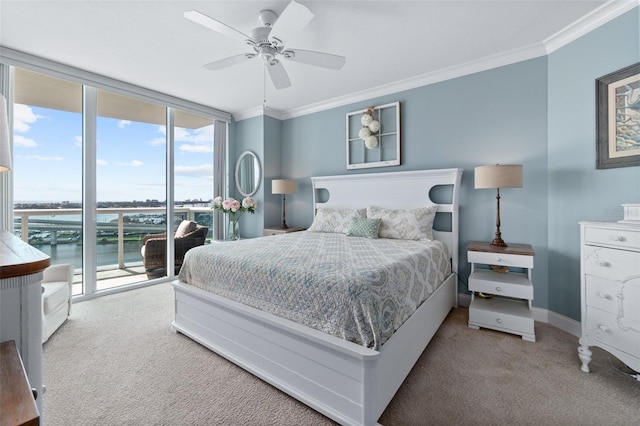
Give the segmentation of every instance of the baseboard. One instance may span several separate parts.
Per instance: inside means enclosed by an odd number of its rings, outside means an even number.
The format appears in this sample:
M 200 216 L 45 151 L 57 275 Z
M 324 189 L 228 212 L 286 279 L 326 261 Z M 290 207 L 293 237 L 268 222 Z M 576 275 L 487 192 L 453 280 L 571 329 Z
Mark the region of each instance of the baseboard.
M 581 324 L 580 322 L 550 310 L 541 308 L 533 307 L 533 313 L 534 321 L 537 321 L 547 323 L 561 330 L 578 337 L 581 335 Z M 468 293 L 458 293 L 458 305 L 462 307 L 469 307 L 471 300 L 471 295 Z

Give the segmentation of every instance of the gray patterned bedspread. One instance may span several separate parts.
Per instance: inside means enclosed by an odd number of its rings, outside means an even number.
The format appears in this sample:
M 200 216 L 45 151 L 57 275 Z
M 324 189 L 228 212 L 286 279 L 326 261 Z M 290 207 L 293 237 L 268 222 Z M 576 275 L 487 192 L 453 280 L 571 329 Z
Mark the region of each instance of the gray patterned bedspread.
M 179 275 L 180 281 L 304 325 L 370 348 L 379 349 L 451 272 L 449 256 L 445 245 L 437 241 L 416 241 L 385 239 L 369 239 L 334 233 L 319 233 L 307 231 L 201 246 L 188 251 Z

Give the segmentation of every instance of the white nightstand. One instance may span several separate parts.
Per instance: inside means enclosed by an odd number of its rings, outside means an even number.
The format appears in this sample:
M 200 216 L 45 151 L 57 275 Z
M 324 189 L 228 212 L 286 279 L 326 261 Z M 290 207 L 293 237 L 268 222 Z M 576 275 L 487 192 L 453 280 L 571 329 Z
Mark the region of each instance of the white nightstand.
M 535 342 L 534 323 L 532 313 L 533 287 L 531 277 L 531 270 L 533 269 L 534 251 L 529 244 L 511 244 L 507 247 L 495 247 L 486 242 L 471 242 L 467 248 L 467 257 L 472 266 L 468 286 L 473 295 L 469 309 L 469 319 L 468 326 L 475 329 L 482 327 L 515 334 L 522 336 L 523 340 Z M 524 272 L 497 272 L 489 268 L 494 264 L 499 268 L 515 268 L 524 269 Z M 476 268 L 476 264 L 485 264 L 488 268 Z M 481 293 L 486 297 L 481 297 L 475 294 Z
M 269 236 L 294 232 L 304 231 L 307 228 L 303 228 L 291 227 L 283 229 L 284 228 L 264 228 L 263 232 L 263 236 Z

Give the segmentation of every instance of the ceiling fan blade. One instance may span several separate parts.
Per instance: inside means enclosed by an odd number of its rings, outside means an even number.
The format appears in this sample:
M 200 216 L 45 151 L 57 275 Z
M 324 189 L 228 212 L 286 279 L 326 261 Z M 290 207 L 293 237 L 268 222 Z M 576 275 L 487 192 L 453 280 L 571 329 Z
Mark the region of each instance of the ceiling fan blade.
M 280 15 L 272 27 L 270 37 L 279 39 L 280 40 L 287 40 L 290 33 L 298 31 L 306 26 L 315 16 L 313 12 L 310 9 L 294 0 L 292 0 Z
M 269 72 L 270 77 L 276 89 L 282 89 L 290 87 L 291 83 L 287 73 L 283 66 L 281 62 L 277 60 L 274 60 L 270 63 L 266 63 L 267 68 Z
M 224 35 L 244 42 L 250 38 L 250 37 L 233 28 L 197 11 L 191 10 L 183 13 L 183 16 L 188 19 L 205 27 L 213 30 Z
M 306 64 L 338 70 L 344 66 L 346 58 L 342 56 L 327 53 L 296 49 L 288 49 L 283 52 L 283 56 L 289 60 Z
M 219 60 L 203 65 L 203 69 L 204 68 L 211 71 L 215 71 L 241 63 L 254 58 L 257 55 L 253 54 L 239 54 Z

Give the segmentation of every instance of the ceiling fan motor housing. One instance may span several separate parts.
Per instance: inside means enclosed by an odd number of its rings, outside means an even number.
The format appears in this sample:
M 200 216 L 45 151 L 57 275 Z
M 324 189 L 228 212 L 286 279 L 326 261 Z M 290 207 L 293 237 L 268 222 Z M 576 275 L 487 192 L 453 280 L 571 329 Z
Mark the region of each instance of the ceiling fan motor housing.
M 262 10 L 259 14 L 259 19 L 261 23 L 265 26 L 270 27 L 275 23 L 278 17 L 278 15 L 274 12 L 270 10 Z

